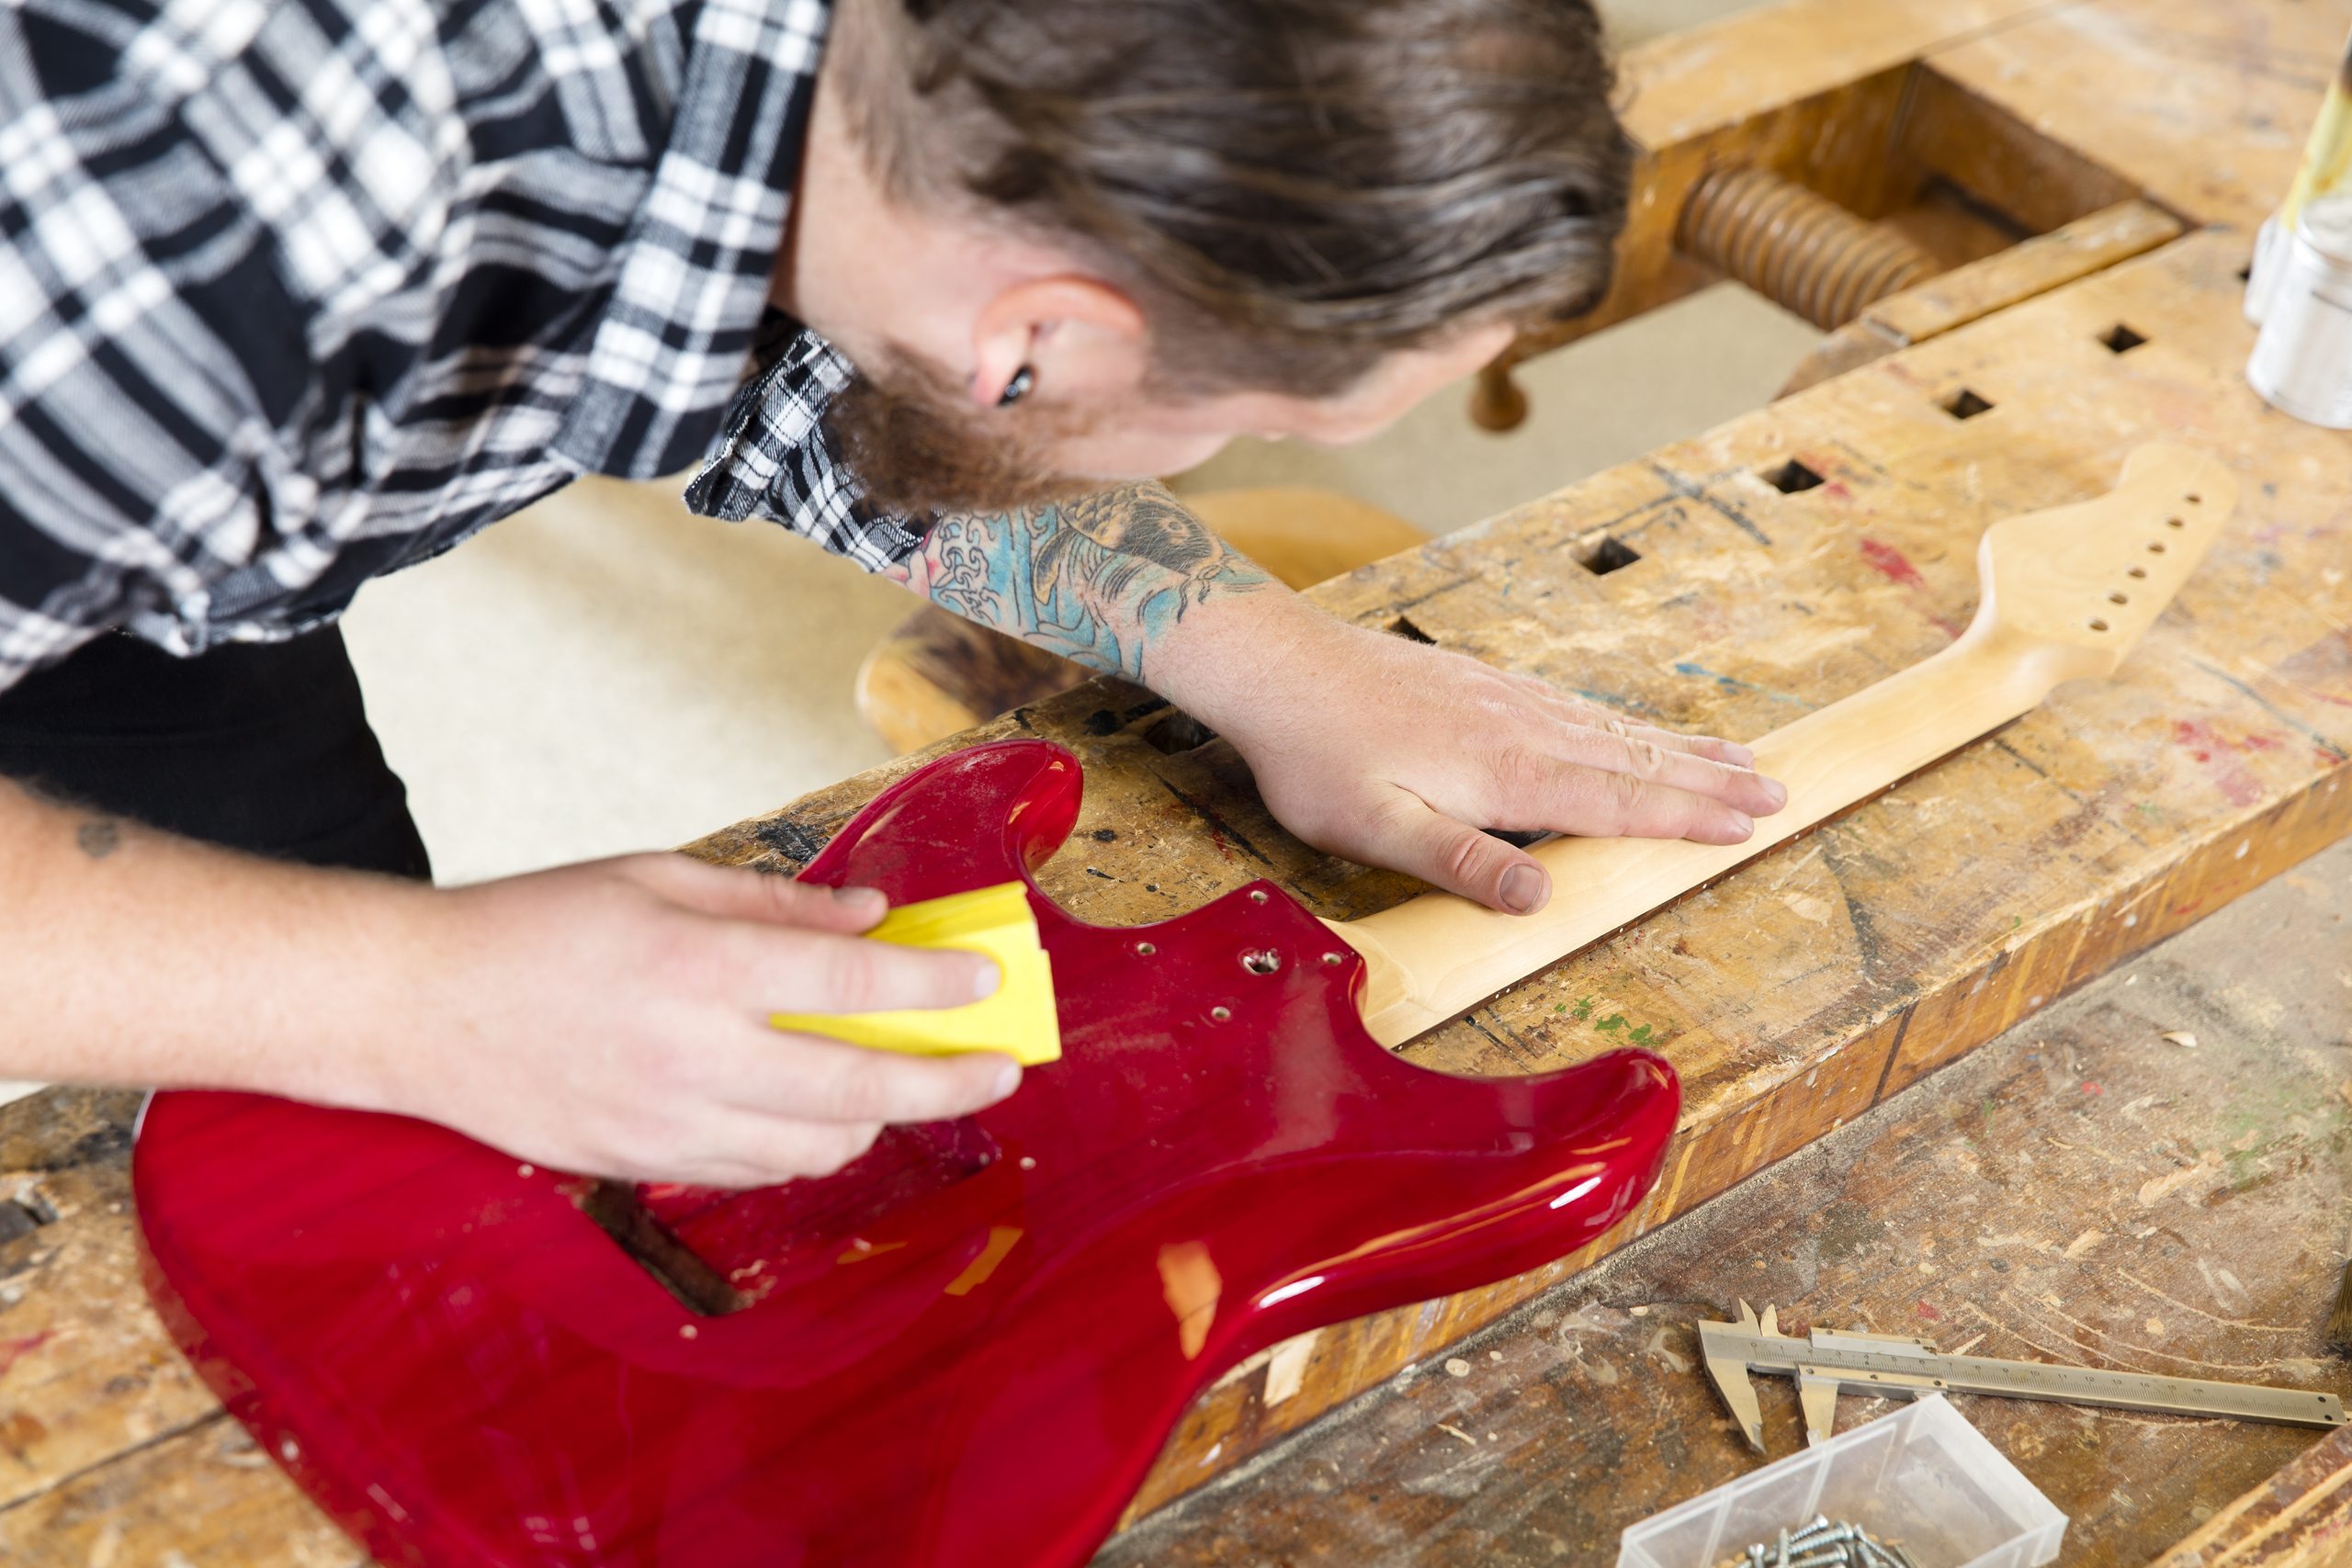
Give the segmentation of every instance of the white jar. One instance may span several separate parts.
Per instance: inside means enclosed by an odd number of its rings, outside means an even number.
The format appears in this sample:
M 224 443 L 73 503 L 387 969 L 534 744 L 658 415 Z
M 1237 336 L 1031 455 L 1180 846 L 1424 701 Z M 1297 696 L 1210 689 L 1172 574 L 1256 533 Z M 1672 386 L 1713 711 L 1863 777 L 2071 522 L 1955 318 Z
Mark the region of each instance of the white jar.
M 2275 284 L 2268 289 L 2262 327 L 2245 370 L 2248 382 L 2267 401 L 2295 417 L 2331 429 L 2352 429 L 2352 191 L 2315 198 L 2305 206 L 2292 238 L 2277 250 Z

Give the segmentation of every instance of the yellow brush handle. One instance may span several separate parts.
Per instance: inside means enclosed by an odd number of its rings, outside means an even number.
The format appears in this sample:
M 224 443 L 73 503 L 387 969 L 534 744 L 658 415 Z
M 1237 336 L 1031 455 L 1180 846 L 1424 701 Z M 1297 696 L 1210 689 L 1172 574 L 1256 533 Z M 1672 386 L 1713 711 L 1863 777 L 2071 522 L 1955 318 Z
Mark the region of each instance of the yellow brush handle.
M 1061 1048 L 1051 971 L 1023 884 L 1014 882 L 894 908 L 868 935 L 876 940 L 924 948 L 956 948 L 983 953 L 996 962 L 1002 976 L 999 989 L 986 998 L 959 1008 L 816 1015 L 776 1014 L 770 1021 L 777 1029 L 822 1035 L 864 1046 L 924 1055 L 999 1050 L 1031 1066 L 1059 1059 Z
M 2281 228 L 2291 233 L 2303 207 L 2314 197 L 2329 195 L 2344 186 L 2347 175 L 2352 174 L 2352 39 L 2347 39 L 2346 52 L 2338 71 L 2331 84 L 2309 139 L 2297 173 L 2279 213 Z

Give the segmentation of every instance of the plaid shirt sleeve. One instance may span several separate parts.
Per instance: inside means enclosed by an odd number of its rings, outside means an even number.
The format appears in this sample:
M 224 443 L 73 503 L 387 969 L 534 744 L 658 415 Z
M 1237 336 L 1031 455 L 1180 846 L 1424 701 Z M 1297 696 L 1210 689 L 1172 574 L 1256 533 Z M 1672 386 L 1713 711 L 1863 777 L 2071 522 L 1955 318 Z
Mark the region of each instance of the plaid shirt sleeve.
M 199 614 L 216 584 L 249 561 L 254 539 L 268 530 L 300 536 L 312 524 L 322 498 L 290 457 L 282 435 L 301 412 L 269 389 L 303 385 L 309 312 L 282 288 L 257 223 L 156 96 L 124 83 L 69 119 L 53 106 L 43 73 L 106 57 L 86 40 L 39 36 L 36 16 L 0 6 L 0 687 L 145 608 L 175 604 Z
M 285 638 L 332 618 L 368 578 L 432 555 L 586 471 L 644 479 L 674 472 L 710 448 L 760 329 L 830 17 L 826 0 L 0 0 L 0 689 L 115 626 L 186 655 L 224 640 Z
M 875 572 L 905 560 L 922 547 L 922 534 L 909 521 L 877 512 L 868 504 L 823 422 L 824 411 L 853 373 L 848 361 L 821 337 L 779 312 L 769 313 L 753 357 L 760 369 L 740 390 L 711 454 L 685 493 L 688 505 L 697 513 L 732 522 L 754 516 L 773 520 Z

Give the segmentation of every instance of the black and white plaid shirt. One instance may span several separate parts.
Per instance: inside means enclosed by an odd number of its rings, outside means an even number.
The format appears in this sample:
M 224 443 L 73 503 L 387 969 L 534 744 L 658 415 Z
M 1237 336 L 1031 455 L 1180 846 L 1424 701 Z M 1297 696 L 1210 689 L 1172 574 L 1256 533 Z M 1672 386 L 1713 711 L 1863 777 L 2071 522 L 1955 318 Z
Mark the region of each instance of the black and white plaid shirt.
M 766 307 L 829 17 L 822 0 L 0 0 L 0 689 L 116 626 L 184 654 L 229 639 L 282 638 L 334 617 L 367 578 L 423 558 L 587 471 L 646 479 L 709 458 L 694 491 L 697 506 L 723 516 L 771 515 L 873 568 L 901 557 L 916 541 L 891 520 L 865 515 L 818 423 L 847 365 Z

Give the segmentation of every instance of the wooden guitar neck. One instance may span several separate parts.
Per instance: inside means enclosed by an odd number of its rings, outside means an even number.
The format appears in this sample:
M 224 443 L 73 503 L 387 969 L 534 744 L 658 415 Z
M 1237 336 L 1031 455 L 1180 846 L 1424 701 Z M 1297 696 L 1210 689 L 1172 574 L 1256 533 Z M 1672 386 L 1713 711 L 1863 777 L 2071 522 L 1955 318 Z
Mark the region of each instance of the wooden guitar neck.
M 2175 595 L 2225 522 L 2233 504 L 2235 483 L 2218 459 L 2194 449 L 2154 444 L 2132 452 L 2116 489 L 2091 501 L 2009 518 L 1986 530 L 1979 549 L 1981 604 L 1967 631 L 1939 654 L 1752 742 L 1758 769 L 1787 785 L 1789 801 L 1743 844 L 1718 847 L 1679 840 L 1555 839 L 1532 849 L 1558 890 L 1546 908 L 1527 918 L 1500 914 L 1448 893 L 1430 892 L 1369 918 L 1330 924 L 1368 963 L 1362 1013 L 1373 1037 L 1393 1047 L 1893 784 L 2038 705 L 2060 682 L 2109 675 Z

